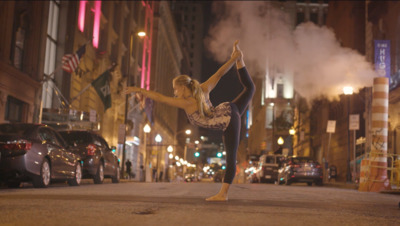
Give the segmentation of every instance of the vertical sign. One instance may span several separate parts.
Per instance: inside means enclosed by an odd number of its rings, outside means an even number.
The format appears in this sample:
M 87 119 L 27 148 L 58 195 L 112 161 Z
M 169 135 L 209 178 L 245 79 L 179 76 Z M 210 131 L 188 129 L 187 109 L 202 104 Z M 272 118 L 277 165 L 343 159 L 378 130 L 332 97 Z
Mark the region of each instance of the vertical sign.
M 390 78 L 390 40 L 374 40 L 375 52 L 375 69 L 377 73 L 380 77 L 386 77 Z
M 335 133 L 335 131 L 336 121 L 334 120 L 328 120 L 327 125 L 327 133 Z
M 349 130 L 359 130 L 359 114 L 350 114 L 349 119 Z

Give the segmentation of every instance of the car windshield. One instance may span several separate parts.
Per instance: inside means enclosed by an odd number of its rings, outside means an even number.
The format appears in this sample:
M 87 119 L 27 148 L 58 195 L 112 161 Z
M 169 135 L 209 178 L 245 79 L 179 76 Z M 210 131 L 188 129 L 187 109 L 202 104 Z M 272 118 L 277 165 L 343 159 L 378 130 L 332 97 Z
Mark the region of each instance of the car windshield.
M 73 146 L 82 145 L 86 145 L 92 143 L 93 143 L 93 141 L 92 137 L 89 133 L 82 131 L 61 131 L 60 133 L 61 135 L 68 144 L 68 145 Z
M 35 127 L 35 125 L 29 124 L 1 124 L 0 127 L 0 135 L 13 135 L 22 136 L 26 136 L 31 133 L 31 132 Z

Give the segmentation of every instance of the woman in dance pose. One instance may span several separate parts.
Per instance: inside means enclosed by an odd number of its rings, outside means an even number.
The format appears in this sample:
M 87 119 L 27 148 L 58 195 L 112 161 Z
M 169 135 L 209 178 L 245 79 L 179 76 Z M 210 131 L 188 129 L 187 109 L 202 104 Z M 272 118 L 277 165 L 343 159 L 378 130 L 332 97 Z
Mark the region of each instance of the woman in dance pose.
M 238 41 L 235 41 L 231 58 L 213 75 L 208 80 L 201 84 L 196 80 L 192 79 L 186 75 L 177 76 L 173 81 L 174 97 L 168 97 L 157 92 L 147 90 L 132 86 L 125 89 L 126 94 L 133 92 L 140 93 L 144 96 L 163 103 L 183 109 L 186 113 L 189 120 L 192 124 L 209 129 L 223 130 L 223 141 L 225 146 L 227 162 L 226 171 L 221 189 L 216 195 L 206 199 L 208 201 L 228 201 L 228 191 L 236 172 L 236 155 L 240 140 L 241 117 L 245 111 L 255 92 L 255 86 L 250 76 L 247 71 L 243 58 L 243 54 L 238 45 Z M 232 67 L 236 62 L 236 65 L 239 79 L 244 89 L 233 101 L 222 103 L 215 107 L 211 103 L 209 99 L 209 94 L 216 86 L 219 81 Z

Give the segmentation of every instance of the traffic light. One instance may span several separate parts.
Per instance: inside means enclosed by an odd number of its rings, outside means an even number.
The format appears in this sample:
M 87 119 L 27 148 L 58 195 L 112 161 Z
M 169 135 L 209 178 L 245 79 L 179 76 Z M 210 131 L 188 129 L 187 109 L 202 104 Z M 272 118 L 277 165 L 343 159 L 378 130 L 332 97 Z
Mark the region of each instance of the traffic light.
M 195 152 L 194 155 L 195 157 L 199 157 L 200 155 L 200 153 L 199 152 Z
M 218 152 L 217 155 L 218 158 L 221 158 L 222 157 L 222 153 L 220 152 Z

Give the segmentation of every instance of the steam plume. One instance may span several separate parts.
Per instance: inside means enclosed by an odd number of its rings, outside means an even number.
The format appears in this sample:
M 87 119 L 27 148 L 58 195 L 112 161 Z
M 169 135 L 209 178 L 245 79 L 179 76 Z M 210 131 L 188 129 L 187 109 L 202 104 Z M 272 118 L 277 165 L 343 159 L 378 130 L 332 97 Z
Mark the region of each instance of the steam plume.
M 372 86 L 373 79 L 376 75 L 371 64 L 366 61 L 364 57 L 354 50 L 347 48 L 341 47 L 332 30 L 326 27 L 320 27 L 310 22 L 301 24 L 293 29 L 289 22 L 289 16 L 282 11 L 271 7 L 268 2 L 258 1 L 251 2 L 247 1 L 232 1 L 222 2 L 218 1 L 213 3 L 212 10 L 217 17 L 217 22 L 212 25 L 205 40 L 206 47 L 216 60 L 222 63 L 230 56 L 234 40 L 239 39 L 249 71 L 254 75 L 265 76 L 267 65 L 275 65 L 283 69 L 284 73 L 290 73 L 294 75 L 294 89 L 309 100 L 317 96 L 323 95 L 335 99 L 342 91 L 343 86 L 352 86 L 355 91 L 366 86 Z

